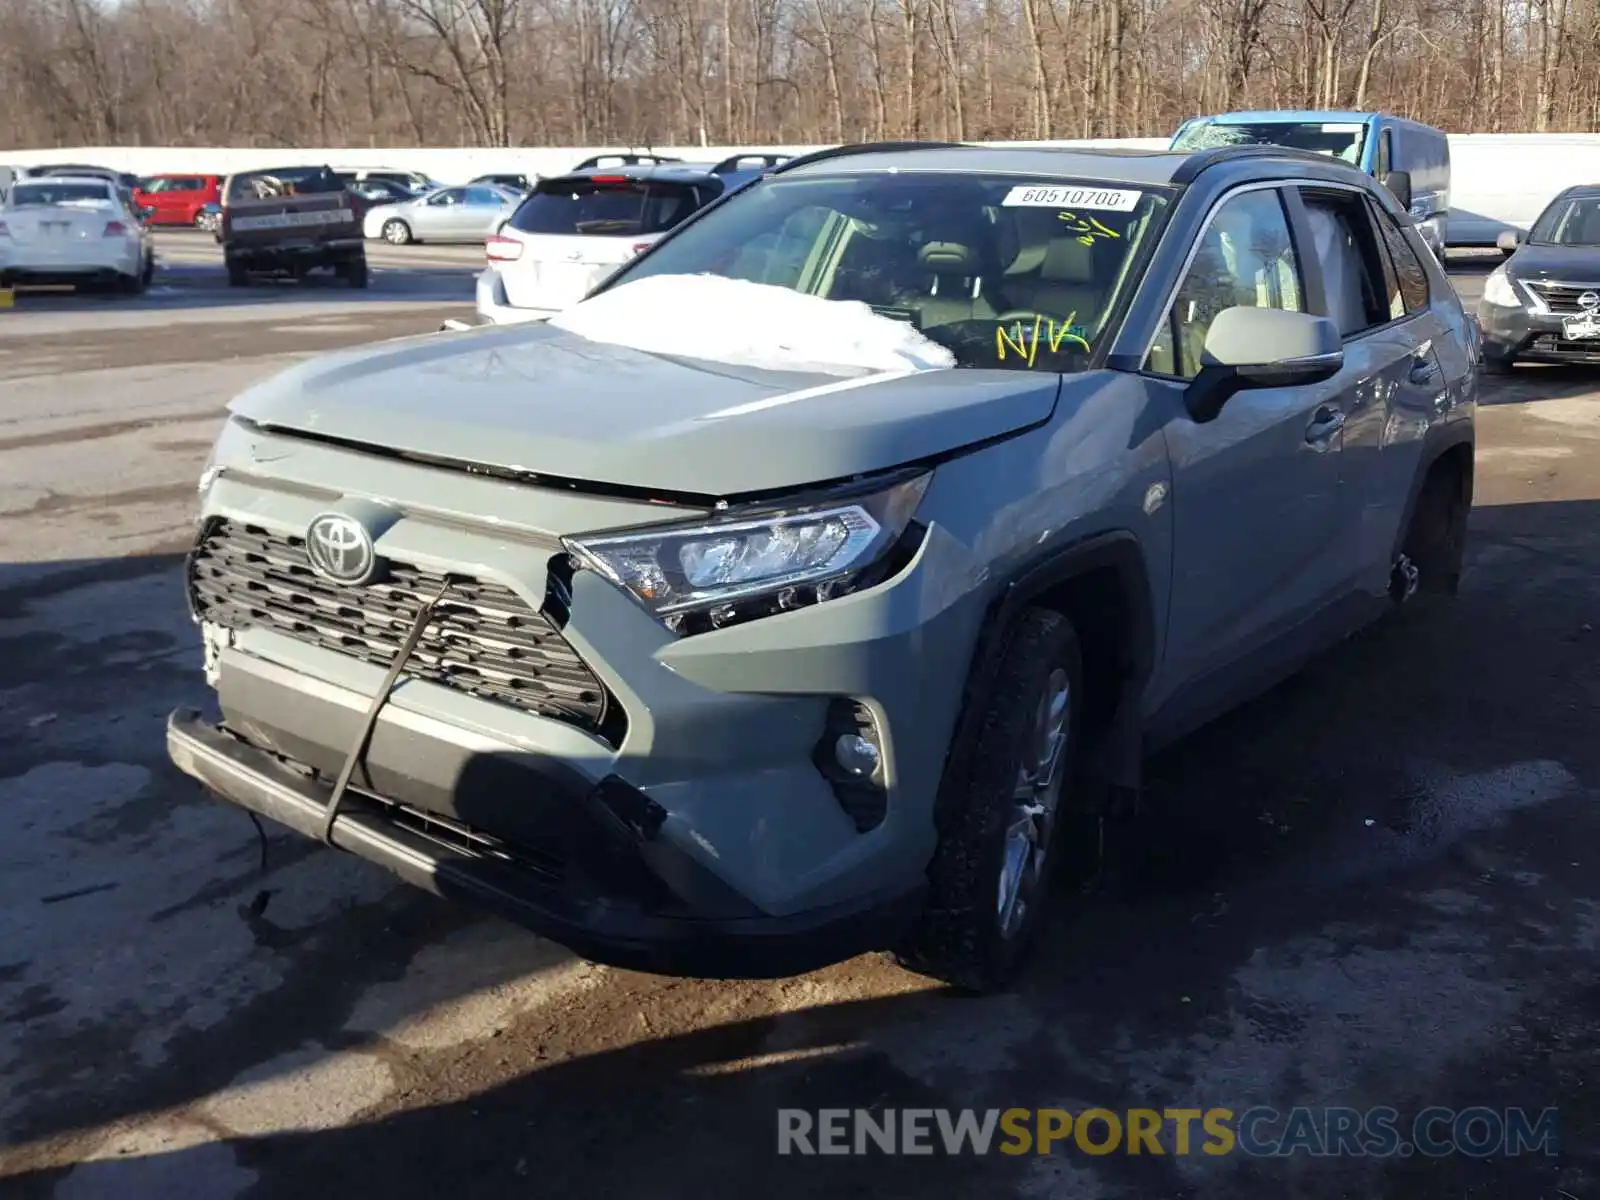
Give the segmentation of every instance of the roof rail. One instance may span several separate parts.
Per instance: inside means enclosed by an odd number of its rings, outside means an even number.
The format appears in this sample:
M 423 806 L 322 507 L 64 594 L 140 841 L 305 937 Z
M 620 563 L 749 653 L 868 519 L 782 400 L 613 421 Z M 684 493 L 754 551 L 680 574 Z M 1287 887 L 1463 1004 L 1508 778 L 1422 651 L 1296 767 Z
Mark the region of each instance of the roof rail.
M 577 171 L 610 165 L 627 166 L 650 164 L 663 164 L 681 162 L 682 158 L 645 153 L 623 152 L 597 154 L 584 160 L 570 170 Z
M 1337 165 L 1361 173 L 1359 169 L 1340 159 L 1309 150 L 1265 144 L 1247 144 L 1243 145 L 1213 147 L 1190 152 L 1189 157 L 1174 171 L 1171 182 L 1175 184 L 1186 184 L 1191 182 L 1203 171 L 1223 161 L 1242 158 L 1288 157 L 1314 161 L 1326 165 Z
M 793 159 L 793 155 L 764 152 L 752 152 L 732 155 L 710 168 L 713 174 L 725 174 L 741 169 L 741 164 L 748 162 L 758 162 L 762 168 L 771 168 Z
M 774 168 L 771 173 L 776 174 L 814 163 L 842 157 L 869 153 L 906 151 L 922 149 L 955 148 L 970 148 L 971 144 L 959 142 L 900 140 L 840 145 L 792 158 Z

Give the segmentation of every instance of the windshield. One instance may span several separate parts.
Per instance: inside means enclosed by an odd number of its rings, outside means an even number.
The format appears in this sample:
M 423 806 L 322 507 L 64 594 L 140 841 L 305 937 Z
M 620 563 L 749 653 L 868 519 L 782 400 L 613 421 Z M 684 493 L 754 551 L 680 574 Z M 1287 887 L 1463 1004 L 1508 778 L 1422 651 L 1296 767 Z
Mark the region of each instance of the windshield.
M 46 206 L 70 203 L 107 202 L 112 199 L 110 188 L 107 184 L 84 183 L 29 183 L 18 183 L 12 192 L 9 201 L 9 207 Z
M 1571 246 L 1600 246 L 1600 195 L 1588 194 L 1557 199 L 1541 214 L 1530 231 L 1529 241 L 1544 244 Z
M 1359 165 L 1366 126 L 1357 123 L 1272 121 L 1243 124 L 1202 121 L 1191 125 L 1174 138 L 1172 149 L 1196 150 L 1239 145 L 1273 145 L 1314 152 L 1338 158 L 1351 165 Z
M 700 205 L 694 187 L 618 176 L 543 180 L 515 213 L 509 224 L 522 233 L 599 236 L 631 236 L 660 233 L 677 225 Z
M 864 302 L 879 314 L 907 322 L 954 354 L 958 367 L 1079 371 L 1104 337 L 1120 296 L 1131 284 L 1141 250 L 1156 234 L 1169 204 L 1163 193 L 1077 181 L 1021 181 L 1014 177 L 898 173 L 855 176 L 774 178 L 747 187 L 704 219 L 691 224 L 613 277 L 617 285 L 656 275 L 708 274 L 767 284 L 831 300 Z

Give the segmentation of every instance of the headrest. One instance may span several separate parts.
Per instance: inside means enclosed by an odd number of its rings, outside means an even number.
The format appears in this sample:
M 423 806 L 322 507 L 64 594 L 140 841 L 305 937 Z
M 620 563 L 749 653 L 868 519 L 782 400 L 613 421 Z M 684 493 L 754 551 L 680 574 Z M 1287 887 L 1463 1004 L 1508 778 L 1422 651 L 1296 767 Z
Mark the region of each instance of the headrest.
M 931 242 L 922 246 L 918 253 L 918 263 L 933 274 L 969 277 L 982 272 L 977 251 L 968 245 L 955 242 Z
M 1085 244 L 1075 237 L 1053 239 L 1046 249 L 1040 269 L 1040 280 L 1064 283 L 1094 283 L 1093 247 Z

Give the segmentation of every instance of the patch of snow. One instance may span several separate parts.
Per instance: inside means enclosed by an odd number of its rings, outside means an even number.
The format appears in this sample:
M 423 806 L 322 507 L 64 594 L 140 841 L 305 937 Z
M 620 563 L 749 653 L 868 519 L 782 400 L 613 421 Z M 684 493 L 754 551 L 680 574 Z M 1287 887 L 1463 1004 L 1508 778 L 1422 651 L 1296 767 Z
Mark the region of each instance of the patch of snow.
M 777 286 L 708 275 L 665 275 L 644 278 L 603 292 L 550 319 L 548 323 L 589 340 L 644 351 L 754 367 L 848 375 L 881 371 L 934 370 L 955 367 L 954 355 L 906 323 L 879 315 L 863 302 L 829 300 Z

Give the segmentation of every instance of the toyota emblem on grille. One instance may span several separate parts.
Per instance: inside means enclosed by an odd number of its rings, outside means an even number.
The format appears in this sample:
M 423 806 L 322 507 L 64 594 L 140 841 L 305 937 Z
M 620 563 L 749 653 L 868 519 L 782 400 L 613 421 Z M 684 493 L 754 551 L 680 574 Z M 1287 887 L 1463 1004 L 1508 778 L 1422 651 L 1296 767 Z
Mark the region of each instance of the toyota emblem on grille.
M 1577 302 L 1581 309 L 1592 310 L 1600 306 L 1600 292 L 1591 290 L 1584 292 L 1577 298 Z
M 308 530 L 306 542 L 308 559 L 315 572 L 334 582 L 350 585 L 366 584 L 377 576 L 379 563 L 371 537 L 360 522 L 341 514 L 324 514 L 313 521 Z

